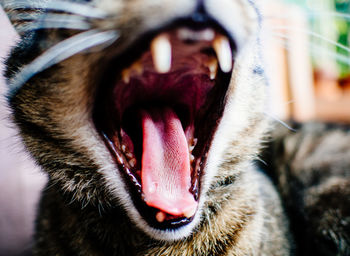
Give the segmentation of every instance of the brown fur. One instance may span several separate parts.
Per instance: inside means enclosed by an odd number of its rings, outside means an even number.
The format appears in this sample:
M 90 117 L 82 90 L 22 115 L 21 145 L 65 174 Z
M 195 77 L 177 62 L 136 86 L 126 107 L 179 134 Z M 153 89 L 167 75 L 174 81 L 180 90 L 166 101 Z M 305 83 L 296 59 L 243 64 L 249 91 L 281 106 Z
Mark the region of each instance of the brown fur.
M 233 130 L 221 129 L 215 136 L 213 146 L 218 152 L 209 151 L 209 156 L 220 160 L 207 163 L 218 170 L 217 175 L 205 185 L 207 199 L 204 204 L 200 222 L 190 236 L 176 241 L 160 241 L 154 239 L 134 225 L 117 192 L 123 189 L 110 181 L 118 170 L 109 152 L 92 123 L 92 113 L 97 90 L 98 72 L 110 55 L 122 52 L 144 32 L 162 25 L 190 10 L 198 1 L 159 1 L 153 0 L 143 1 L 103 1 L 99 8 L 108 10 L 112 17 L 98 23 L 98 27 L 116 27 L 121 35 L 117 43 L 109 48 L 95 52 L 78 54 L 35 76 L 10 97 L 15 122 L 20 128 L 22 137 L 30 153 L 50 178 L 42 197 L 37 222 L 35 255 L 223 255 L 290 255 L 288 227 L 278 196 L 269 180 L 255 168 L 252 162 L 259 151 L 261 139 L 269 128 L 263 114 L 265 80 L 262 73 L 256 71 L 261 63 L 257 41 L 258 18 L 251 20 L 250 13 L 254 10 L 246 0 L 222 1 L 222 10 L 229 8 L 238 13 L 237 24 L 245 23 L 240 35 L 248 44 L 237 57 L 229 90 L 226 99 L 226 108 L 219 127 L 229 127 Z M 8 61 L 7 75 L 10 83 L 14 73 L 23 65 L 30 62 L 50 45 L 58 42 L 66 35 L 60 31 L 49 30 L 41 33 L 43 39 L 34 38 L 31 44 L 18 47 Z M 209 5 L 210 10 L 217 8 Z M 224 142 L 218 145 L 221 138 Z
M 302 124 L 293 124 L 294 131 L 283 127 L 277 127 L 274 132 L 273 139 L 270 144 L 270 150 L 265 152 L 270 156 L 265 160 L 270 163 L 268 168 L 276 178 L 280 191 L 290 215 L 291 222 L 298 248 L 298 255 L 350 255 L 350 249 L 350 174 L 349 170 L 350 162 L 350 152 L 349 147 L 350 139 L 348 126 L 332 125 L 317 123 Z

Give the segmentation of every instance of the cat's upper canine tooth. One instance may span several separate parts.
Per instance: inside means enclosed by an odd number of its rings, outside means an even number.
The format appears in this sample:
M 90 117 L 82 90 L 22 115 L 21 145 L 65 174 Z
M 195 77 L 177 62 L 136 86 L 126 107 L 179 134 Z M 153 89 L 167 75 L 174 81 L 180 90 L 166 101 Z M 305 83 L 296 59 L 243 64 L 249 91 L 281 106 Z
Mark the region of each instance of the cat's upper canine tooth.
M 226 73 L 230 72 L 232 68 L 232 52 L 230 44 L 228 38 L 222 35 L 217 35 L 213 42 L 213 47 L 216 53 L 219 63 L 221 70 Z
M 151 45 L 151 52 L 154 65 L 155 68 L 158 73 L 165 73 L 169 72 L 171 68 L 172 56 L 172 49 L 171 44 L 169 38 L 166 34 L 161 34 L 152 40 Z

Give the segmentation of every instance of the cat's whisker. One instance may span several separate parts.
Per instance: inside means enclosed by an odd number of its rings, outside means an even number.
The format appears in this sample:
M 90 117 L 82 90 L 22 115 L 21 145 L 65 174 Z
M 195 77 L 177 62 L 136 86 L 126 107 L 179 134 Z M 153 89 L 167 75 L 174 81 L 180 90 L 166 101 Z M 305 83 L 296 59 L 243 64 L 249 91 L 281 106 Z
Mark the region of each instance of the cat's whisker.
M 347 56 L 342 55 L 334 51 L 329 50 L 325 48 L 314 43 L 310 42 L 311 50 L 312 55 L 316 56 L 321 52 L 338 61 L 342 63 L 350 66 L 350 58 Z
M 350 21 L 350 14 L 338 12 L 332 11 L 307 11 L 308 15 L 311 17 L 323 18 L 327 16 L 330 17 L 334 17 L 342 19 L 349 21 Z
M 329 17 L 333 17 L 345 20 L 350 22 L 350 14 L 338 12 L 322 11 L 306 11 L 306 17 L 310 19 L 322 18 Z M 271 15 L 268 15 L 264 16 L 264 19 L 269 20 L 275 19 L 278 20 L 287 20 L 287 21 L 293 17 L 292 15 L 280 15 L 275 14 Z
M 350 48 L 343 45 L 333 40 L 327 38 L 323 36 L 322 35 L 312 31 L 298 28 L 290 26 L 274 26 L 270 28 L 274 31 L 281 31 L 285 30 L 288 31 L 288 30 L 292 31 L 299 32 L 307 34 L 312 37 L 319 39 L 326 42 L 330 44 L 338 47 L 344 50 L 345 51 L 350 53 Z
M 17 31 L 20 35 L 26 32 L 31 31 L 43 29 L 63 29 L 82 30 L 87 30 L 91 28 L 92 27 L 88 24 L 84 22 L 79 22 L 73 23 L 67 22 L 59 22 L 61 23 L 55 22 L 44 22 L 46 23 L 39 22 L 35 22 L 33 23 L 25 24 L 17 27 Z
M 84 17 L 101 19 L 106 18 L 107 14 L 103 11 L 94 7 L 89 5 L 76 3 L 67 1 L 55 0 L 48 2 L 31 2 L 24 0 L 18 0 L 14 1 L 2 1 L 2 6 L 6 9 L 14 10 L 21 9 L 38 10 L 42 9 L 46 11 L 48 10 L 68 12 L 69 13 L 73 13 Z
M 86 30 L 91 29 L 91 24 L 85 20 L 87 19 L 78 15 L 56 14 L 27 14 L 29 13 L 21 14 L 10 15 L 9 18 L 13 21 L 21 22 L 21 24 L 17 26 L 17 31 L 21 34 L 30 31 L 41 29 L 65 29 L 82 30 Z
M 288 129 L 294 132 L 297 130 L 294 129 L 286 123 L 277 117 L 265 111 L 264 114 L 271 119 L 276 121 Z
M 10 82 L 11 89 L 13 92 L 17 91 L 20 87 L 32 77 L 36 74 L 74 55 L 97 46 L 102 46 L 106 47 L 112 43 L 119 38 L 119 33 L 113 30 L 107 31 L 101 31 L 96 29 L 80 33 L 61 42 L 52 47 L 47 50 L 33 61 L 22 69 Z
M 13 14 L 9 15 L 10 20 L 15 21 L 29 21 L 50 22 L 68 22 L 72 23 L 79 22 L 86 22 L 86 18 L 78 15 L 64 14 L 60 14 L 46 13 L 42 14 L 32 13 L 17 13 Z
M 310 42 L 308 42 L 308 43 L 310 47 L 310 51 L 311 55 L 317 56 L 321 52 L 336 60 L 342 63 L 350 66 L 350 58 L 346 56 L 340 54 L 334 51 L 332 51 L 326 48 L 321 46 L 316 43 Z M 286 35 L 279 33 L 273 33 L 270 35 L 274 36 L 279 39 L 284 40 L 288 40 L 290 37 L 287 35 Z M 283 46 L 286 50 L 289 50 L 289 46 L 288 48 L 287 42 L 282 42 Z

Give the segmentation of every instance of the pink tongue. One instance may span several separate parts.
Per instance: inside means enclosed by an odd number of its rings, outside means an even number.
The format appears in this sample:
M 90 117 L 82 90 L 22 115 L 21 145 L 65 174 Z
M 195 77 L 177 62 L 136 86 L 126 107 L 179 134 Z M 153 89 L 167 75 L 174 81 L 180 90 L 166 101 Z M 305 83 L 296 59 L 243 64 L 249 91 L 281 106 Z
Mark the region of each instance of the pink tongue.
M 142 117 L 143 143 L 142 166 L 141 172 L 142 188 L 145 202 L 150 206 L 158 209 L 168 214 L 178 216 L 193 214 L 198 204 L 189 190 L 191 186 L 191 176 L 188 146 L 184 131 L 182 127 L 181 122 L 172 109 L 168 108 L 161 109 L 144 110 L 141 111 Z

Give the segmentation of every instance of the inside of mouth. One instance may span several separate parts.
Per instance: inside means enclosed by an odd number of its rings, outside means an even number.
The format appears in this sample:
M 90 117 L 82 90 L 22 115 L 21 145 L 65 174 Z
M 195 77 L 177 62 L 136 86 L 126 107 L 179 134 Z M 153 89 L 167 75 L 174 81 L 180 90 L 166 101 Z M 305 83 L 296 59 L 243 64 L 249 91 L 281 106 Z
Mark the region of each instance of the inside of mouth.
M 100 94 L 95 115 L 97 125 L 131 189 L 136 191 L 138 201 L 152 213 L 152 218 L 159 223 L 192 217 L 197 209 L 201 166 L 205 159 L 208 145 L 215 129 L 222 110 L 220 106 L 223 100 L 225 87 L 217 84 L 228 78 L 223 75 L 217 53 L 213 48 L 218 35 L 212 30 L 206 30 L 198 32 L 192 32 L 176 29 L 160 35 L 153 39 L 149 48 L 136 60 L 129 66 L 115 72 L 115 76 L 111 83 Z

